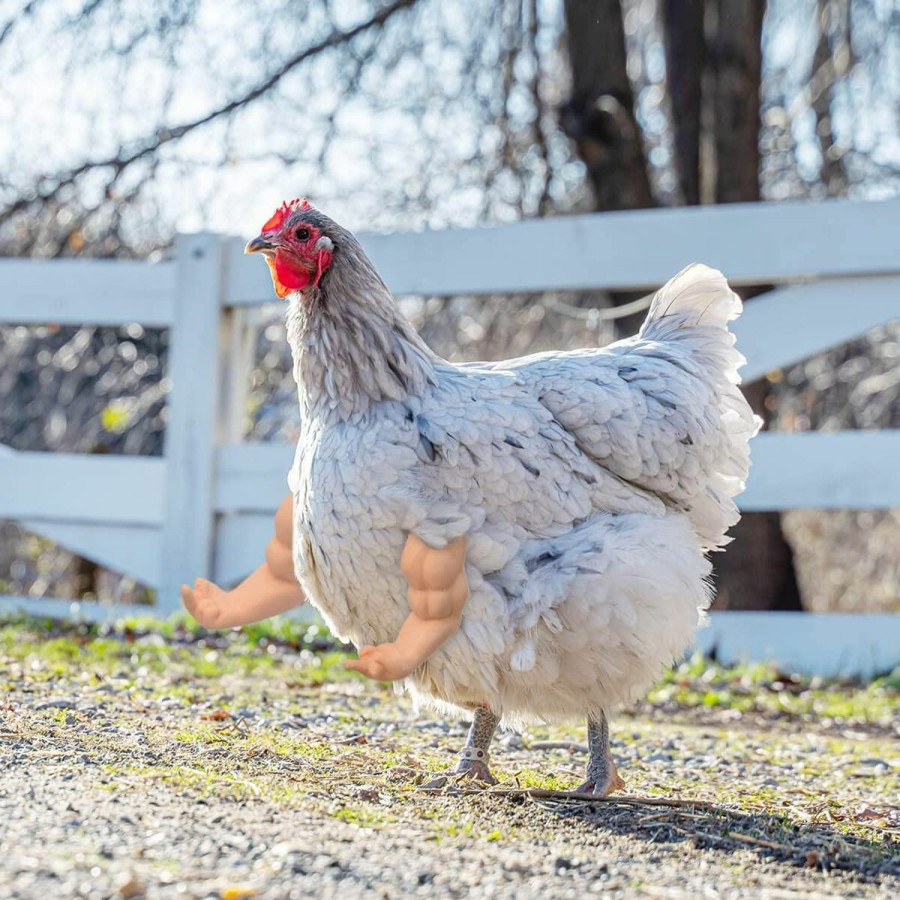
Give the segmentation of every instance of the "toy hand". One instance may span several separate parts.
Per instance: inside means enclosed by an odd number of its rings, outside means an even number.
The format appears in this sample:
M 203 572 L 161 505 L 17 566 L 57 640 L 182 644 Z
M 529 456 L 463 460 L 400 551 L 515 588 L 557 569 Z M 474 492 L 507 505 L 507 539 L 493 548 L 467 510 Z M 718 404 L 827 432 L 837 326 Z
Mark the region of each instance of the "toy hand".
M 375 646 L 364 646 L 359 651 L 359 658 L 355 660 L 345 660 L 345 667 L 360 672 L 373 680 L 388 681 L 400 680 L 408 676 L 416 666 L 408 661 L 393 643 L 388 643 Z
M 210 628 L 219 627 L 223 616 L 223 609 L 220 601 L 224 592 L 214 584 L 204 579 L 197 578 L 193 590 L 186 585 L 182 585 L 181 592 L 183 602 L 187 610 L 203 627 Z

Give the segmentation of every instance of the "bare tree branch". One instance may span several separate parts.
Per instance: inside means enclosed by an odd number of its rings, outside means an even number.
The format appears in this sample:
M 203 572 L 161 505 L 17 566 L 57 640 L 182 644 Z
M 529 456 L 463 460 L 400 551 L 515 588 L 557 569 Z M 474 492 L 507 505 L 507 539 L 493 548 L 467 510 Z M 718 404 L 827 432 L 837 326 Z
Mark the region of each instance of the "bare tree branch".
M 549 207 L 551 178 L 552 174 L 548 148 L 548 141 L 544 123 L 545 107 L 541 93 L 542 75 L 541 57 L 538 45 L 538 34 L 540 26 L 538 0 L 529 0 L 529 12 L 528 35 L 534 68 L 530 83 L 530 88 L 535 111 L 534 129 L 535 141 L 539 151 L 543 165 L 541 189 L 537 210 L 539 215 L 545 215 Z
M 395 0 L 382 8 L 367 20 L 348 30 L 333 32 L 323 39 L 291 57 L 276 70 L 246 93 L 218 107 L 199 117 L 168 128 L 162 128 L 139 144 L 134 150 L 126 151 L 123 147 L 117 155 L 99 160 L 88 160 L 73 168 L 50 179 L 53 187 L 38 191 L 36 195 L 21 197 L 0 212 L 0 223 L 27 208 L 36 201 L 44 202 L 57 195 L 61 188 L 71 184 L 90 171 L 111 168 L 117 177 L 128 166 L 153 154 L 165 145 L 175 142 L 193 131 L 249 105 L 272 90 L 284 77 L 303 63 L 320 55 L 327 50 L 346 44 L 371 29 L 383 27 L 396 13 L 415 4 L 419 0 Z

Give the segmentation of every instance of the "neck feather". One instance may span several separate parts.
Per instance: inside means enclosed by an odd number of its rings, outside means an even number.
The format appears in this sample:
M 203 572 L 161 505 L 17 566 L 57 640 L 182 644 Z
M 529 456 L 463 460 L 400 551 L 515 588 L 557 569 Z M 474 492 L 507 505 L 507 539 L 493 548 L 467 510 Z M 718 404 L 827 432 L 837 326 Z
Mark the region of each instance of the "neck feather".
M 389 400 L 401 400 L 421 393 L 434 379 L 434 366 L 438 359 L 403 315 L 389 291 L 357 244 L 342 243 L 340 256 L 317 288 L 295 293 L 290 297 L 287 326 L 302 413 L 307 418 L 346 419 L 365 412 L 374 404 Z

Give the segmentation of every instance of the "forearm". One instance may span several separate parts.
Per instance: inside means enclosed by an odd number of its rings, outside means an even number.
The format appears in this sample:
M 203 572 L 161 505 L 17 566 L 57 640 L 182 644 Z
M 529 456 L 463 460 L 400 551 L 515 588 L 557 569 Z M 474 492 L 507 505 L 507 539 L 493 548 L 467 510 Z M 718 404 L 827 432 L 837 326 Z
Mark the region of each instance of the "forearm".
M 265 562 L 232 590 L 226 591 L 206 579 L 197 579 L 193 589 L 184 584 L 181 590 L 183 601 L 187 609 L 202 626 L 210 628 L 227 628 L 253 623 L 286 611 L 306 600 L 303 591 L 295 576 L 292 555 L 292 497 L 288 495 L 279 507 L 275 519 L 275 532 L 266 549 Z
M 461 613 L 438 619 L 423 619 L 416 612 L 411 612 L 404 622 L 394 642 L 406 669 L 411 672 L 426 660 L 455 634 L 461 623 Z
M 226 594 L 227 599 L 221 606 L 220 620 L 216 627 L 226 628 L 254 623 L 285 612 L 303 603 L 306 599 L 302 589 L 297 580 L 288 581 L 273 574 L 268 562 L 265 562 L 231 591 Z

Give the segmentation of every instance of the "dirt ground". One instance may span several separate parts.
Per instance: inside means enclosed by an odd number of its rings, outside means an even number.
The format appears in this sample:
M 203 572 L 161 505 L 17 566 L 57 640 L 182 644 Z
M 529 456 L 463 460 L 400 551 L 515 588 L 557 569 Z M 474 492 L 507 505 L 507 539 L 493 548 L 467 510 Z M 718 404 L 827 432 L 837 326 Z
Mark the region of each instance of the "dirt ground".
M 407 699 L 342 670 L 343 655 L 313 630 L 298 638 L 290 628 L 209 637 L 179 630 L 48 631 L 32 621 L 0 625 L 0 898 L 317 897 L 581 897 L 889 897 L 900 896 L 900 680 L 895 674 L 865 686 L 808 682 L 760 666 L 726 670 L 697 658 L 681 666 L 651 692 L 647 701 L 613 720 L 613 750 L 628 793 L 607 802 L 572 798 L 563 793 L 581 780 L 586 759 L 582 727 L 534 726 L 523 734 L 501 734 L 492 756 L 499 787 L 483 791 L 452 782 L 442 794 L 421 789 L 422 776 L 449 768 L 466 728 L 415 712 Z

